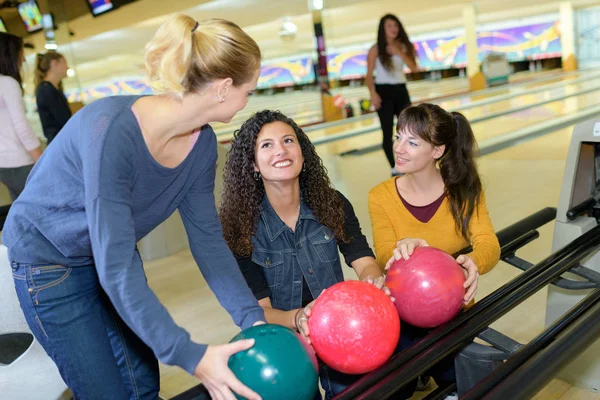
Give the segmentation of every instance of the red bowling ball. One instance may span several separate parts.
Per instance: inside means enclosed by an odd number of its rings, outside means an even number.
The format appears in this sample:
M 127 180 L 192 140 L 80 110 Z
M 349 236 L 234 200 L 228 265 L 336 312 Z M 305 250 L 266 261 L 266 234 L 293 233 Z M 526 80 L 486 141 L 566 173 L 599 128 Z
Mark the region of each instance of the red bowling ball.
M 329 288 L 318 297 L 312 309 L 312 313 L 309 319 L 310 338 L 314 349 L 323 362 L 335 370 L 350 374 L 362 374 L 373 370 L 380 366 L 391 357 L 398 343 L 400 332 L 400 322 L 392 301 L 383 291 L 368 283 L 356 281 L 345 281 L 337 284 Z
M 394 262 L 387 273 L 386 284 L 395 300 L 395 304 L 400 320 L 418 327 L 429 328 L 438 326 L 454 318 L 461 310 L 465 293 L 464 283 L 465 277 L 462 267 L 450 255 L 439 249 L 431 247 L 417 247 L 408 260 L 401 259 Z

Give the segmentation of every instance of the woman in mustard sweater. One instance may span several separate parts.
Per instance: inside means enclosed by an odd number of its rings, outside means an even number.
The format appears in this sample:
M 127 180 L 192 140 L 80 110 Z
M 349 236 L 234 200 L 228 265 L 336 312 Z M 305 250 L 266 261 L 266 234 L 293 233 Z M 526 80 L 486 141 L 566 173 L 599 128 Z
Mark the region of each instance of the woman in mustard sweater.
M 475 138 L 469 123 L 463 115 L 457 112 L 449 113 L 434 104 L 422 104 L 406 108 L 400 115 L 394 144 L 395 168 L 402 176 L 387 180 L 373 188 L 369 194 L 369 206 L 377 264 L 386 270 L 395 259 L 408 259 L 416 246 L 432 246 L 452 254 L 472 244 L 473 251 L 456 259 L 463 268 L 466 275 L 464 305 L 471 304 L 477 291 L 479 275 L 490 271 L 499 260 L 500 247 L 486 207 L 484 192 L 474 159 Z M 431 372 L 438 382 L 456 380 L 451 357 L 437 365 Z M 403 323 L 401 343 L 404 349 L 425 336 L 429 332 Z

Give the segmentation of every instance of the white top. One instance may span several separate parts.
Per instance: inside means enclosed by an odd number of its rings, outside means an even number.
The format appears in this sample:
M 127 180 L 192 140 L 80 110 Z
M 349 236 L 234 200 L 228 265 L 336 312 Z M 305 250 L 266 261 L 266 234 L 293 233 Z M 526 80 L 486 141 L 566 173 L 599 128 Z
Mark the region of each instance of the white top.
M 375 84 L 399 84 L 406 83 L 406 77 L 404 73 L 404 62 L 401 56 L 397 55 L 392 55 L 392 61 L 393 67 L 391 72 L 384 68 L 378 56 L 376 59 L 375 68 L 376 75 L 375 76 Z
M 34 164 L 34 161 L 28 152 L 35 149 L 40 146 L 40 141 L 33 131 L 26 117 L 25 106 L 21 89 L 17 81 L 11 77 L 0 75 L 0 168 L 15 168 Z

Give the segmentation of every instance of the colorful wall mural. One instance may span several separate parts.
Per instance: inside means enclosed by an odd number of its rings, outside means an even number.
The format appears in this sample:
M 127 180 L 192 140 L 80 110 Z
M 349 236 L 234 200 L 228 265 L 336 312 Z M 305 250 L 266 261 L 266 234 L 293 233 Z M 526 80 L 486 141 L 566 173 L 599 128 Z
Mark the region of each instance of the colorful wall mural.
M 561 53 L 560 34 L 558 21 L 542 23 L 492 31 L 478 31 L 478 40 L 479 60 L 483 60 L 488 53 L 493 52 L 506 54 L 509 61 L 518 61 L 560 57 Z M 465 35 L 454 37 L 447 37 L 429 40 L 417 41 L 415 44 L 421 68 L 428 70 L 444 69 L 452 67 L 466 67 L 466 56 Z
M 315 73 L 311 57 L 304 57 L 285 61 L 264 63 L 261 67 L 261 71 L 257 87 L 259 89 L 264 89 L 274 87 L 282 87 L 305 84 L 311 83 L 315 81 Z
M 67 98 L 70 102 L 77 101 L 88 103 L 94 100 L 108 96 L 123 95 L 133 95 L 152 94 L 152 90 L 143 79 L 126 79 L 113 82 L 107 85 L 100 85 L 88 88 L 80 92 L 76 90 L 66 90 L 65 93 Z
M 505 53 L 510 61 L 532 60 L 557 57 L 561 56 L 559 21 L 551 21 L 542 23 L 528 24 L 511 28 L 492 30 L 482 30 L 478 32 L 479 59 L 483 60 L 489 52 Z M 466 66 L 466 56 L 465 35 L 456 35 L 415 41 L 414 44 L 418 54 L 420 67 L 424 70 L 438 70 Z M 314 83 L 315 79 L 314 63 L 310 56 L 274 62 L 263 62 L 257 88 L 262 89 Z M 365 75 L 367 70 L 367 48 L 332 53 L 327 56 L 329 79 L 338 80 L 359 79 Z M 88 88 L 79 93 L 74 90 L 67 91 L 68 101 L 82 101 L 86 103 L 105 96 L 135 94 L 150 94 L 151 90 L 143 79 L 132 78 L 113 82 L 109 84 Z

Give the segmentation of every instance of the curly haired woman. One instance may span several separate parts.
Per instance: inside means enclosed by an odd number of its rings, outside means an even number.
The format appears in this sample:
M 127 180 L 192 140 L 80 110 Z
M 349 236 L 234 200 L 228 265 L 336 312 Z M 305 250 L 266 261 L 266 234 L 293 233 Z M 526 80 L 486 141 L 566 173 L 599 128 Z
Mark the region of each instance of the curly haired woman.
M 364 235 L 350 202 L 332 187 L 325 168 L 308 137 L 293 120 L 278 112 L 266 110 L 255 114 L 236 133 L 225 167 L 224 175 L 225 183 L 220 214 L 225 238 L 236 257 L 243 274 L 263 309 L 268 322 L 283 325 L 300 332 L 304 337 L 309 338 L 308 320 L 313 300 L 325 289 L 344 280 L 338 249 L 344 257 L 347 264 L 353 268 L 360 280 L 369 282 L 383 289 L 384 278 Z M 343 374 L 322 365 L 320 369 L 321 382 L 328 400 L 355 380 L 357 376 Z

